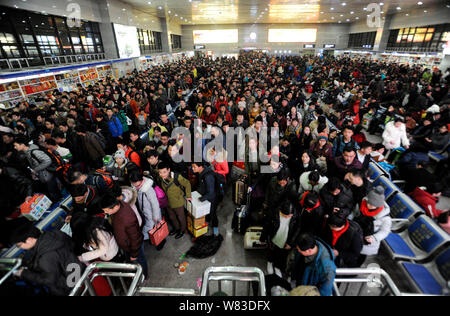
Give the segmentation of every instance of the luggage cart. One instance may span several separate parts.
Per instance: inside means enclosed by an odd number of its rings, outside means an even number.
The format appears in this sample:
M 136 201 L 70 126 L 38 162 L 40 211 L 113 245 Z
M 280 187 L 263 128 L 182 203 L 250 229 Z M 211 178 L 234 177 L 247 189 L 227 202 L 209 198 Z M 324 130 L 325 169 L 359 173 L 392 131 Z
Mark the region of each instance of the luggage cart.
M 0 271 L 1 273 L 6 272 L 6 274 L 4 275 L 0 274 L 1 277 L 0 282 L 0 286 L 9 278 L 20 268 L 22 264 L 22 260 L 20 259 L 0 259 Z

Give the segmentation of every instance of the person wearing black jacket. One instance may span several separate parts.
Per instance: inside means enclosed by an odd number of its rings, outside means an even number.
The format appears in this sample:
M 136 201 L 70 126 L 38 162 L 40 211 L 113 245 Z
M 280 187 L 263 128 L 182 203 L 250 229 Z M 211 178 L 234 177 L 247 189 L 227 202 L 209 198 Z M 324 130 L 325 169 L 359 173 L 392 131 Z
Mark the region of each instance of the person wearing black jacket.
M 30 261 L 25 264 L 25 267 L 20 268 L 14 275 L 33 284 L 47 288 L 50 295 L 55 296 L 64 296 L 68 295 L 77 282 L 76 276 L 80 277 L 84 271 L 85 266 L 79 261 L 73 250 L 73 245 L 69 236 L 60 231 L 45 232 L 41 233 L 32 223 L 18 227 L 12 234 L 11 242 L 16 244 L 17 247 L 30 252 Z
M 217 208 L 220 201 L 220 197 L 217 193 L 216 186 L 216 181 L 215 176 L 213 171 L 208 167 L 206 162 L 197 163 L 196 162 L 192 164 L 193 173 L 198 174 L 199 181 L 199 185 L 198 192 L 201 196 L 200 201 L 202 202 L 207 201 L 211 203 L 210 214 L 209 213 L 210 221 L 210 227 L 212 227 L 214 235 L 217 236 L 220 234 L 218 229 L 219 225 L 217 214 Z
M 278 274 L 282 274 L 278 271 L 285 272 L 286 270 L 287 257 L 290 250 L 294 247 L 297 236 L 298 216 L 293 205 L 287 201 L 272 211 L 270 211 L 267 217 L 266 217 L 262 233 L 260 237 L 260 242 L 268 244 L 269 251 L 268 256 L 268 273 L 273 275 L 273 266 Z
M 337 178 L 331 178 L 329 182 L 321 189 L 320 193 L 320 197 L 322 205 L 326 214 L 331 215 L 334 213 L 339 213 L 346 217 L 350 214 L 354 207 L 353 192 L 348 188 Z
M 332 247 L 334 253 L 336 258 L 335 263 L 338 268 L 356 268 L 360 266 L 359 261 L 360 255 L 363 245 L 363 241 L 362 230 L 357 223 L 346 219 L 338 214 L 334 214 L 328 218 L 326 225 L 322 233 L 321 238 Z
M 97 190 L 92 186 L 84 184 L 75 184 L 70 189 L 70 193 L 74 201 L 73 206 L 73 210 L 69 214 L 80 212 L 84 212 L 90 215 L 97 215 L 103 213 L 100 207 L 101 197 Z M 66 218 L 66 221 L 70 221 L 72 215 L 68 215 L 68 218 Z
M 365 171 L 358 169 L 353 169 L 346 174 L 344 179 L 347 186 L 352 191 L 354 203 L 360 205 L 364 197 L 366 197 L 370 190 L 372 190 L 373 185 L 368 179 L 366 175 Z
M 5 165 L 0 162 L 0 184 L 2 201 L 7 202 L 6 204 L 2 203 L 1 213 L 1 217 L 10 215 L 15 208 L 20 205 L 25 201 L 29 199 L 33 196 L 33 182 L 26 175 L 22 173 L 18 170 L 12 167 Z
M 276 208 L 282 203 L 289 201 L 294 205 L 297 201 L 297 191 L 296 186 L 294 181 L 290 180 L 290 173 L 288 169 L 282 169 L 277 175 L 276 177 L 272 177 L 266 191 L 264 205 L 264 209 L 270 211 Z
M 319 236 L 322 229 L 325 218 L 325 214 L 318 195 L 314 192 L 307 191 L 301 196 L 300 201 L 300 215 L 299 224 L 297 235 L 309 233 L 317 237 Z

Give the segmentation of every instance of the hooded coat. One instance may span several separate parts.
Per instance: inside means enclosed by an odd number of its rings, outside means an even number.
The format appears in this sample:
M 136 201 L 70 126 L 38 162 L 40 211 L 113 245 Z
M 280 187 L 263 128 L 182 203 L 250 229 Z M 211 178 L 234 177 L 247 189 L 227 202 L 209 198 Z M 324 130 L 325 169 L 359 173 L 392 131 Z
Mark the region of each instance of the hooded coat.
M 138 193 L 137 198 L 136 205 L 143 217 L 144 223 L 143 232 L 144 236 L 144 240 L 148 240 L 149 236 L 148 232 L 158 223 L 162 220 L 162 216 L 161 211 L 156 193 L 153 187 L 153 180 L 148 178 L 144 177 L 144 181 L 140 189 L 137 190 Z
M 45 286 L 49 289 L 51 295 L 58 296 L 65 296 L 69 294 L 71 289 L 68 285 L 68 281 L 74 271 L 70 265 L 80 268 L 79 272 L 81 276 L 85 267 L 78 259 L 73 250 L 72 242 L 69 236 L 59 231 L 44 232 L 39 238 L 35 246 L 31 251 L 30 255 L 31 259 L 28 269 L 23 270 L 22 277 L 24 280 Z

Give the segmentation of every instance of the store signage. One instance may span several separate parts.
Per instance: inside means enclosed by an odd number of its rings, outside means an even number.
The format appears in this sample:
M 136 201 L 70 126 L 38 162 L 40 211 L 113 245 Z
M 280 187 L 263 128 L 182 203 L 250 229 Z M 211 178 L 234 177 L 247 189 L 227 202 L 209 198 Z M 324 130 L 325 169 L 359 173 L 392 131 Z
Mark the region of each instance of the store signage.
M 335 44 L 326 44 L 322 47 L 327 48 L 335 48 Z
M 304 48 L 307 49 L 311 49 L 316 47 L 316 45 L 314 44 L 304 44 Z
M 204 45 L 194 45 L 194 49 L 197 50 L 204 49 L 207 47 Z

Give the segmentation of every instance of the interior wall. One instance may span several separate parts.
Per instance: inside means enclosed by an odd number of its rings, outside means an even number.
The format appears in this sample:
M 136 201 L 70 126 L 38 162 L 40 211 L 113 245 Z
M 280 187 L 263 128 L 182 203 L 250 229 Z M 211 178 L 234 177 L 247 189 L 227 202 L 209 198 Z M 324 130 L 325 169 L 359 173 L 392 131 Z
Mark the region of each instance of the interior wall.
M 205 45 L 207 50 L 213 50 L 215 54 L 228 53 L 237 53 L 241 48 L 254 47 L 258 49 L 265 49 L 273 51 L 281 49 L 286 50 L 290 50 L 298 55 L 303 48 L 304 43 L 268 43 L 268 30 L 272 28 L 285 29 L 308 28 L 318 28 L 316 46 L 316 50 L 323 49 L 323 45 L 328 44 L 335 44 L 337 49 L 347 48 L 348 41 L 349 25 L 342 24 L 245 24 L 229 25 L 199 25 L 195 26 L 187 25 L 182 25 L 182 41 L 183 49 L 191 49 L 194 47 L 193 34 L 193 30 L 237 29 L 239 33 L 238 43 L 228 44 L 199 44 Z M 257 36 L 256 40 L 252 40 L 249 35 L 254 32 Z
M 414 10 L 410 12 L 408 17 L 405 13 L 393 14 L 391 22 L 389 29 L 397 29 L 409 27 L 413 27 L 429 25 L 435 25 L 449 23 L 450 19 L 450 9 L 443 7 L 440 9 L 428 9 L 428 13 L 424 13 L 422 9 Z M 351 24 L 350 29 L 350 33 L 358 33 L 378 31 L 376 27 L 369 27 L 366 19 Z
M 27 2 L 15 0 L 2 0 L 1 5 L 22 9 L 29 11 L 34 11 L 59 16 L 69 16 L 75 9 L 70 9 L 69 5 L 77 3 L 80 7 L 80 19 L 85 20 L 102 23 L 102 22 L 123 24 L 137 27 L 149 30 L 162 32 L 161 20 L 157 17 L 137 10 L 128 4 L 118 0 L 77 0 L 73 2 L 61 1 L 57 1 L 50 3 L 43 0 L 27 0 Z M 106 22 L 103 14 L 102 16 L 102 10 L 109 12 L 109 18 Z

